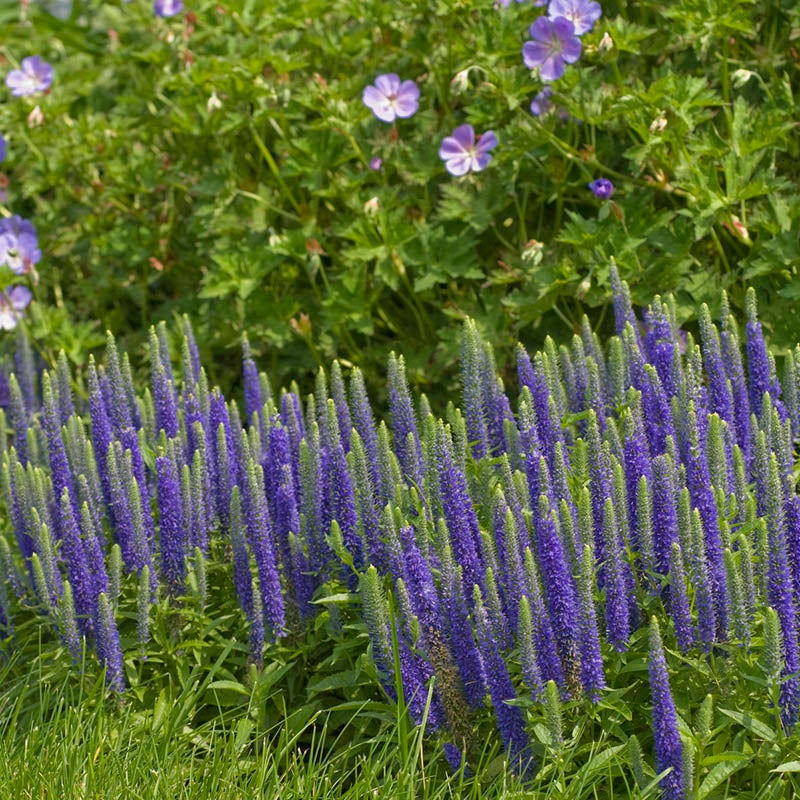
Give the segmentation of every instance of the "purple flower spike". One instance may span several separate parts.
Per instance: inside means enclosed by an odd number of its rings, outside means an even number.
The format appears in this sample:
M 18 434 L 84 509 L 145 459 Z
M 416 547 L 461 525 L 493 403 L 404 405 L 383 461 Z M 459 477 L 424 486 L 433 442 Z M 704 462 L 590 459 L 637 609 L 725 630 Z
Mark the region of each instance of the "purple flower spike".
M 565 64 L 577 61 L 580 56 L 582 47 L 580 39 L 575 35 L 575 27 L 572 21 L 564 17 L 551 18 L 540 17 L 531 26 L 529 31 L 533 41 L 526 41 L 522 49 L 524 64 L 530 69 L 539 68 L 542 81 L 555 81 L 565 73 Z
M 362 97 L 364 104 L 372 110 L 376 117 L 382 121 L 391 123 L 397 118 L 410 118 L 418 111 L 420 91 L 412 80 L 400 81 L 398 75 L 391 73 L 378 76 L 374 84 L 365 88 Z
M 603 178 L 599 178 L 587 184 L 588 187 L 595 196 L 602 200 L 606 200 L 610 198 L 614 191 L 614 185 L 610 180 Z
M 154 12 L 158 17 L 166 18 L 174 16 L 178 14 L 182 11 L 184 6 L 182 0 L 155 0 L 154 5 Z
M 474 128 L 470 125 L 466 124 L 457 127 L 450 136 L 444 138 L 439 151 L 440 158 L 445 161 L 445 166 L 448 172 L 455 176 L 462 176 L 471 171 L 479 172 L 486 168 L 492 157 L 489 151 L 497 146 L 497 137 L 493 131 L 488 131 L 482 134 L 476 144 Z
M 656 759 L 656 771 L 660 773 L 671 767 L 672 771 L 660 781 L 664 800 L 684 800 L 685 794 L 683 787 L 683 749 L 679 733 L 676 707 L 670 690 L 669 677 L 658 623 L 655 617 L 651 621 L 650 634 L 649 671 L 652 705 L 654 744 Z
M 548 15 L 552 20 L 562 16 L 573 23 L 575 35 L 580 36 L 590 31 L 603 13 L 600 4 L 592 0 L 550 0 Z
M 10 330 L 16 327 L 23 312 L 30 302 L 32 298 L 32 293 L 27 287 L 21 286 L 15 286 L 5 291 L 0 293 L 0 330 Z
M 22 60 L 20 69 L 10 71 L 6 77 L 6 84 L 14 96 L 24 96 L 47 91 L 52 84 L 54 72 L 52 66 L 42 60 L 40 56 L 30 56 Z

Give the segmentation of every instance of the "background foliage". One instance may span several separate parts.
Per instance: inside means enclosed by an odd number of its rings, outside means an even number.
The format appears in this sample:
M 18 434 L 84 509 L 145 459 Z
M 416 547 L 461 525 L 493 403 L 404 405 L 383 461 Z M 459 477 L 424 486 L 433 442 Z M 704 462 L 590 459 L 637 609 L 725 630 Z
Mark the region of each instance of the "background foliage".
M 452 374 L 457 344 L 449 321 L 469 313 L 497 346 L 502 365 L 519 337 L 534 345 L 548 331 L 567 339 L 586 311 L 596 322 L 606 319 L 610 293 L 607 262 L 613 256 L 639 304 L 661 291 L 675 290 L 682 322 L 704 301 L 716 306 L 721 286 L 741 308 L 745 283 L 756 285 L 773 344 L 782 349 L 798 337 L 791 309 L 800 296 L 797 185 L 798 53 L 800 11 L 792 0 L 672 0 L 666 3 L 603 3 L 604 16 L 585 38 L 582 58 L 553 86 L 558 111 L 535 119 L 527 107 L 542 85 L 523 65 L 520 51 L 529 24 L 541 11 L 528 2 L 495 9 L 489 0 L 390 3 L 377 0 L 198 2 L 174 19 L 155 18 L 149 2 L 75 2 L 63 20 L 38 5 L 3 4 L 0 69 L 8 70 L 29 54 L 40 54 L 56 67 L 53 88 L 45 98 L 14 98 L 0 89 L 0 130 L 9 142 L 5 210 L 34 220 L 44 253 L 34 315 L 35 338 L 52 354 L 61 346 L 79 364 L 108 327 L 130 347 L 142 347 L 144 325 L 185 312 L 191 316 L 215 380 L 225 386 L 237 379 L 225 355 L 246 328 L 257 355 L 276 381 L 301 377 L 334 355 L 362 366 L 373 381 L 399 336 L 413 382 L 436 394 Z M 496 132 L 500 143 L 486 172 L 459 180 L 447 175 L 437 154 L 439 142 L 463 121 Z M 362 89 L 385 71 L 417 81 L 422 93 L 419 113 L 390 126 L 375 119 L 361 101 Z M 596 177 L 610 177 L 617 187 L 612 202 L 600 203 L 585 186 Z M 45 117 L 39 126 L 26 121 L 36 103 Z M 375 155 L 384 160 L 380 172 L 368 168 Z M 614 45 L 599 47 L 606 32 Z

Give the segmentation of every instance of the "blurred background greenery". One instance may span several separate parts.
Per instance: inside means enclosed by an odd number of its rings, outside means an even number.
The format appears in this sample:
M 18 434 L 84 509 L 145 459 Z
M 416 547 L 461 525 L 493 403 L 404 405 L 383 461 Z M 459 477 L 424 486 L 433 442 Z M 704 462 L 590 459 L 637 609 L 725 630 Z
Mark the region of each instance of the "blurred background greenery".
M 228 390 L 239 380 L 238 346 L 246 329 L 258 361 L 278 386 L 295 378 L 308 390 L 315 367 L 335 357 L 361 366 L 375 391 L 391 348 L 403 350 L 414 387 L 444 399 L 455 381 L 460 318 L 470 314 L 497 349 L 499 366 L 511 361 L 516 340 L 536 347 L 548 333 L 567 342 L 585 312 L 601 330 L 611 322 L 608 264 L 613 257 L 639 304 L 660 292 L 675 292 L 681 322 L 689 322 L 702 301 L 718 309 L 721 288 L 728 289 L 734 310 L 742 310 L 745 285 L 757 287 L 764 322 L 777 352 L 800 339 L 795 303 L 800 299 L 797 101 L 800 9 L 792 0 L 678 0 L 666 3 L 603 3 L 604 16 L 584 40 L 582 59 L 553 84 L 553 112 L 534 118 L 528 106 L 543 84 L 522 65 L 521 46 L 538 11 L 530 2 L 494 9 L 490 0 L 391 3 L 380 0 L 202 0 L 169 20 L 156 17 L 150 2 L 72 2 L 54 6 L 5 2 L 0 8 L 0 72 L 6 73 L 28 55 L 39 54 L 56 68 L 48 95 L 17 98 L 0 86 L 0 131 L 8 141 L 2 214 L 19 214 L 35 223 L 44 255 L 28 319 L 36 342 L 49 361 L 60 348 L 79 366 L 110 329 L 144 364 L 147 325 L 188 313 L 213 380 Z M 441 139 L 463 122 L 496 132 L 500 142 L 486 171 L 459 180 L 446 173 L 437 152 Z M 389 125 L 376 119 L 360 100 L 365 86 L 387 71 L 418 82 L 421 108 L 413 117 Z M 610 178 L 617 187 L 611 201 L 601 202 L 586 187 L 597 177 Z

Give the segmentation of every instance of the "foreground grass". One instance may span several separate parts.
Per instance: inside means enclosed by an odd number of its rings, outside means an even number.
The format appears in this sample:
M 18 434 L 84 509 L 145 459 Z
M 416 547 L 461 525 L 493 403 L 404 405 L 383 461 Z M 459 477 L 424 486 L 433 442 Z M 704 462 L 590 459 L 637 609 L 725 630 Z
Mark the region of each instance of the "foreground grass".
M 655 784 L 642 791 L 621 779 L 605 781 L 624 759 L 624 753 L 598 750 L 595 764 L 572 765 L 570 782 L 537 780 L 527 785 L 505 770 L 504 759 L 496 747 L 488 746 L 473 775 L 451 772 L 440 746 L 423 737 L 422 729 L 409 729 L 402 717 L 394 725 L 382 723 L 373 736 L 356 739 L 352 729 L 363 727 L 364 711 L 353 711 L 352 720 L 331 740 L 325 715 L 316 715 L 297 732 L 287 723 L 259 732 L 246 713 L 234 721 L 220 710 L 220 718 L 195 726 L 187 724 L 186 708 L 201 701 L 202 686 L 196 681 L 185 687 L 175 702 L 143 708 L 131 691 L 120 702 L 106 693 L 102 676 L 78 678 L 67 670 L 51 671 L 54 649 L 45 642 L 35 668 L 22 670 L 14 655 L 0 667 L 0 782 L 3 797 L 32 798 L 142 800 L 178 799 L 195 800 L 232 800 L 258 798 L 349 800 L 365 798 L 415 798 L 422 800 L 442 800 L 446 798 L 617 797 L 656 797 Z
M 196 728 L 176 725 L 181 707 L 135 711 L 131 702 L 117 707 L 104 695 L 102 680 L 76 691 L 74 678 L 68 677 L 62 685 L 42 685 L 36 673 L 30 673 L 3 687 L 0 697 L 0 783 L 5 797 L 26 798 L 192 798 L 324 798 L 405 797 L 434 798 L 499 796 L 512 787 L 500 780 L 490 789 L 477 780 L 442 773 L 446 766 L 440 752 L 431 757 L 423 749 L 420 733 L 413 733 L 406 762 L 398 762 L 398 743 L 390 729 L 371 741 L 338 751 L 312 744 L 304 747 L 284 729 L 263 734 L 259 745 L 254 746 L 250 722 L 245 717 L 231 728 L 212 722 Z

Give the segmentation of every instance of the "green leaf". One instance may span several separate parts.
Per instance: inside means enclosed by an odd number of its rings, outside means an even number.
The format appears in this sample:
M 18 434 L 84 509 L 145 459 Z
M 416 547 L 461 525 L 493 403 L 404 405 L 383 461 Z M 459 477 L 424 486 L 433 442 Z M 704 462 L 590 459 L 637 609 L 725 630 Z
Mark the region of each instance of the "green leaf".
M 210 683 L 208 687 L 209 690 L 223 690 L 236 692 L 244 696 L 249 696 L 250 692 L 244 685 L 236 681 L 228 680 L 218 680 Z
M 789 762 L 786 762 L 771 770 L 771 772 L 777 773 L 796 772 L 800 772 L 800 761 L 793 761 Z
M 741 754 L 735 753 L 728 753 L 730 759 L 718 764 L 712 768 L 698 789 L 697 800 L 702 800 L 706 797 L 718 786 L 727 780 L 736 772 L 752 760 L 753 755 L 748 755 L 743 758 Z
M 326 605 L 330 604 L 335 605 L 349 605 L 358 600 L 358 595 L 353 593 L 338 593 L 311 601 L 313 604 Z
M 359 683 L 355 672 L 349 669 L 348 671 L 326 677 L 308 685 L 307 690 L 309 694 L 314 694 L 332 690 L 346 688 L 355 686 Z
M 775 742 L 778 737 L 775 731 L 765 723 L 755 718 L 747 712 L 743 712 L 735 711 L 719 707 L 719 711 L 737 722 L 760 738 L 770 742 Z

